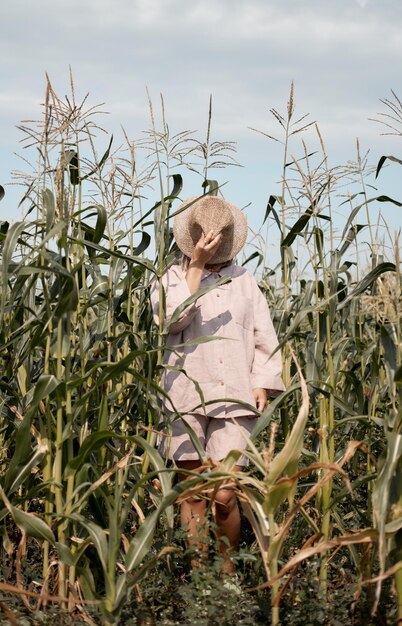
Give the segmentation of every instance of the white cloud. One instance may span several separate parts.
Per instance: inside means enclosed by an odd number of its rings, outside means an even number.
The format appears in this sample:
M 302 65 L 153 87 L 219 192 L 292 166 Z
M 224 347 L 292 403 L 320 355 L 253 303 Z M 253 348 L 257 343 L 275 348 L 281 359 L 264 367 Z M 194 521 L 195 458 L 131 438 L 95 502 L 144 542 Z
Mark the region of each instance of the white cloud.
M 276 134 L 277 128 L 268 112 L 271 107 L 285 109 L 291 79 L 295 80 L 297 113 L 308 113 L 319 122 L 330 151 L 334 149 L 334 159 L 341 145 L 353 146 L 357 134 L 369 145 L 378 145 L 378 129 L 366 120 L 377 110 L 377 98 L 388 95 L 391 86 L 398 92 L 402 46 L 400 28 L 402 5 L 399 0 L 366 1 L 334 0 L 117 0 L 55 0 L 15 0 L 0 7 L 3 28 L 0 43 L 2 83 L 0 132 L 3 140 L 3 154 L 8 142 L 10 152 L 16 149 L 14 125 L 23 117 L 38 117 L 45 87 L 44 72 L 48 70 L 56 91 L 62 95 L 68 92 L 68 64 L 72 65 L 78 94 L 82 96 L 89 90 L 91 103 L 106 101 L 105 109 L 112 114 L 103 123 L 109 130 L 118 131 L 121 122 L 133 138 L 150 125 L 145 88 L 148 84 L 155 105 L 161 90 L 165 97 L 168 120 L 173 132 L 185 129 L 199 129 L 201 137 L 206 126 L 209 95 L 213 94 L 213 130 L 215 138 L 238 141 L 243 158 L 250 161 L 263 151 L 277 153 L 276 148 L 253 135 L 246 127 L 251 126 Z M 3 173 L 7 166 L 3 158 Z
M 0 114 L 5 115 L 14 115 L 30 113 L 33 114 L 38 107 L 38 99 L 30 92 L 11 92 L 7 93 L 0 93 Z

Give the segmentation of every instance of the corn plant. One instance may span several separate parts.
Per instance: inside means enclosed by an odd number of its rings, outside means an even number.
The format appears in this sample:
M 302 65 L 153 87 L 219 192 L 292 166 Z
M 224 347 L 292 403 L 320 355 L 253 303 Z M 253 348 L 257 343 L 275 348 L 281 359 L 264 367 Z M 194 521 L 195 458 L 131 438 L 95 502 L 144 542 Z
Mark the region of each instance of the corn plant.
M 269 193 L 265 215 L 266 236 L 256 235 L 257 250 L 243 261 L 245 265 L 258 258 L 256 272 L 272 312 L 281 345 L 286 391 L 265 409 L 248 444 L 249 470 L 240 474 L 232 471 L 240 452 L 232 451 L 218 468 L 206 463 L 203 471 L 174 486 L 174 469 L 167 467 L 154 446 L 161 420 L 159 399 L 165 392 L 159 386 L 165 337 L 163 325 L 154 328 L 148 291 L 178 257 L 170 226 L 188 169 L 199 174 L 199 194 L 221 192 L 222 181 L 215 180 L 213 170 L 234 163 L 234 143 L 212 141 L 212 110 L 210 101 L 205 139 L 185 130 L 172 135 L 161 100 L 162 121 L 159 125 L 150 97 L 150 129 L 137 141 L 124 134 L 120 147 L 98 124 L 102 110 L 77 99 L 72 78 L 70 96 L 61 100 L 48 79 L 42 120 L 21 125 L 27 151 L 35 151 L 36 162 L 27 173 L 17 175 L 23 185 L 24 221 L 0 224 L 1 270 L 0 334 L 1 354 L 1 440 L 0 523 L 3 550 L 11 557 L 17 553 L 15 575 L 20 591 L 25 584 L 21 558 L 29 549 L 29 537 L 39 542 L 42 558 L 42 583 L 36 598 L 38 607 L 57 599 L 65 609 L 79 611 L 91 624 L 94 615 L 107 624 L 117 624 L 125 603 L 153 566 L 176 549 L 172 540 L 175 502 L 199 492 L 212 493 L 222 480 L 231 481 L 254 531 L 271 595 L 271 623 L 279 624 L 281 600 L 304 559 L 320 555 L 320 588 L 328 592 L 332 559 L 336 550 L 345 550 L 357 579 L 377 583 L 377 603 L 383 578 L 394 574 L 402 617 L 400 479 L 401 319 L 399 239 L 386 232 L 391 253 L 380 239 L 380 221 L 372 222 L 371 209 L 379 204 L 401 206 L 400 202 L 385 195 L 369 197 L 367 179 L 373 172 L 358 145 L 356 161 L 331 168 L 318 126 L 295 114 L 293 85 L 285 114 L 271 110 L 282 131 L 283 151 L 279 194 Z M 295 518 L 302 518 L 307 535 L 289 562 L 281 565 L 285 543 L 291 540 Z M 280 259 L 277 267 L 267 267 L 266 240 L 273 228 L 279 241 Z M 386 101 L 395 131 L 401 103 Z M 362 235 L 368 234 L 371 258 L 368 266 L 361 252 Z M 367 489 L 367 510 L 358 510 L 353 497 Z M 165 546 L 157 549 L 152 540 L 159 524 L 163 529 Z M 383 156 L 377 165 L 377 177 L 387 161 L 399 165 L 397 157 Z M 312 133 L 318 150 L 308 149 L 303 133 Z M 337 211 L 348 210 L 340 231 Z M 369 546 L 370 560 L 363 559 L 362 545 Z
M 398 402 L 395 385 L 399 379 L 396 373 L 400 360 L 400 263 L 397 238 L 390 248 L 396 255 L 389 260 L 384 259 L 379 234 L 379 223 L 374 229 L 369 210 L 373 203 L 387 203 L 400 206 L 400 202 L 385 195 L 369 198 L 365 181 L 375 168 L 368 167 L 366 158 L 361 157 L 358 142 L 356 162 L 343 167 L 329 168 L 324 143 L 319 130 L 315 124 L 320 157 L 309 151 L 305 142 L 301 142 L 302 155 L 288 157 L 291 137 L 310 128 L 304 116 L 293 123 L 293 84 L 285 117 L 273 108 L 272 112 L 284 132 L 284 163 L 280 196 L 270 195 L 265 216 L 280 232 L 282 256 L 281 267 L 282 285 L 273 287 L 271 278 L 276 272 L 270 268 L 262 282 L 272 309 L 277 312 L 276 321 L 283 348 L 285 377 L 293 368 L 285 345 L 293 345 L 308 385 L 311 407 L 309 419 L 310 428 L 315 434 L 307 456 L 318 462 L 316 504 L 321 512 L 320 523 L 312 526 L 323 539 L 323 545 L 329 545 L 334 535 L 347 536 L 347 529 L 337 508 L 347 495 L 347 489 L 334 483 L 329 470 L 345 453 L 347 440 L 353 434 L 360 442 L 366 458 L 366 472 L 357 479 L 352 488 L 367 483 L 372 494 L 373 522 L 368 510 L 360 522 L 364 527 L 374 522 L 379 531 L 379 550 L 382 573 L 385 561 L 385 525 L 390 482 L 396 479 L 395 472 L 399 457 L 389 429 L 395 427 Z M 384 453 L 384 448 L 375 449 L 373 434 L 381 425 L 385 427 L 389 443 L 386 448 L 387 461 L 378 477 L 372 460 L 374 451 L 378 456 Z M 359 232 L 367 230 L 370 236 L 372 265 L 362 276 Z M 340 206 L 349 204 L 350 210 L 340 235 L 335 232 L 334 208 L 335 202 Z M 327 586 L 328 560 L 324 551 L 321 566 L 321 583 L 325 594 Z M 298 280 L 296 257 L 305 260 L 307 269 Z M 383 284 L 394 284 L 395 296 L 379 294 Z M 344 193 L 344 186 L 358 183 L 363 191 Z M 359 571 L 358 553 L 349 543 L 349 548 L 355 567 Z M 373 313 L 373 301 L 391 313 Z M 287 417 L 282 423 L 285 440 L 288 432 L 289 422 Z M 366 224 L 357 222 L 358 216 L 365 209 Z M 395 509 L 395 522 L 392 528 L 397 532 L 399 516 Z M 374 541 L 375 532 L 367 531 L 366 540 Z M 377 169 L 377 176 L 387 157 L 381 157 Z M 271 139 L 277 139 L 266 132 L 262 132 Z

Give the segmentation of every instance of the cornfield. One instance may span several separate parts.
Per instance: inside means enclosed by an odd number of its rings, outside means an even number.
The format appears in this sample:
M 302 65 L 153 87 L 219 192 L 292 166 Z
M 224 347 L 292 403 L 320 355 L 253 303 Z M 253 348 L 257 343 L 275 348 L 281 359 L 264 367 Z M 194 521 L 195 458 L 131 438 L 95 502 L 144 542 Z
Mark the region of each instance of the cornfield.
M 304 118 L 294 119 L 293 84 L 285 113 L 271 109 L 284 147 L 278 194 L 269 189 L 260 232 L 254 235 L 241 262 L 255 272 L 268 301 L 280 341 L 286 391 L 270 403 L 261 416 L 248 445 L 249 470 L 239 473 L 233 470 L 240 453 L 233 450 L 217 468 L 204 459 L 204 472 L 177 483 L 175 468 L 166 464 L 154 446 L 163 416 L 160 410 L 162 359 L 166 332 L 153 324 L 148 292 L 178 256 L 170 225 L 183 188 L 187 195 L 186 173 L 200 177 L 198 195 L 223 192 L 214 172 L 235 164 L 234 143 L 212 141 L 210 106 L 205 139 L 185 130 L 171 137 L 162 100 L 160 127 L 150 99 L 150 129 L 134 142 L 124 132 L 121 147 L 98 126 L 102 110 L 76 97 L 72 79 L 70 96 L 60 99 L 48 79 L 42 118 L 21 125 L 26 151 L 33 156 L 27 172 L 15 174 L 23 187 L 24 221 L 0 223 L 1 269 L 0 341 L 1 345 L 0 511 L 2 564 L 0 611 L 12 625 L 23 612 L 29 624 L 55 612 L 69 623 L 107 624 L 140 623 L 246 624 L 387 623 L 386 619 L 402 620 L 402 543 L 401 282 L 399 238 L 370 217 L 370 208 L 382 203 L 402 207 L 401 201 L 384 195 L 369 197 L 368 177 L 374 173 L 357 146 L 357 159 L 346 166 L 330 168 L 319 128 Z M 186 577 L 184 548 L 177 530 L 175 505 L 188 495 L 211 490 L 224 479 L 235 485 L 247 530 L 237 561 L 247 587 L 234 613 L 214 614 L 205 605 L 228 608 L 228 599 L 217 595 L 190 610 L 178 590 Z M 402 105 L 394 93 L 380 119 L 401 135 Z M 302 605 L 310 597 L 303 581 L 313 585 L 317 612 L 322 607 L 321 621 L 308 621 Z M 267 266 L 266 248 L 267 234 L 276 236 L 280 255 L 276 267 Z M 348 588 L 345 622 L 327 608 Z M 380 179 L 383 166 L 398 168 L 402 162 L 392 156 L 381 156 L 375 172 Z M 314 134 L 321 149 L 312 155 L 303 139 L 305 130 Z M 251 621 L 238 617 L 249 601 L 255 611 Z M 263 130 L 257 141 L 273 139 Z M 339 230 L 339 210 L 346 216 Z M 363 254 L 369 250 L 371 267 Z

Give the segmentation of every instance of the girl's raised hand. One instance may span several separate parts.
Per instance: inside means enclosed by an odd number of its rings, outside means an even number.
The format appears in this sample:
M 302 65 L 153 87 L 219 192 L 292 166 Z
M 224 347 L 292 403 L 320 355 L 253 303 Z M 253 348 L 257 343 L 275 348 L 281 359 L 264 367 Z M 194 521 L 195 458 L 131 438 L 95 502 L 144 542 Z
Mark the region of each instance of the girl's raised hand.
M 222 240 L 222 234 L 218 233 L 215 237 L 213 231 L 209 231 L 205 236 L 203 233 L 194 248 L 191 260 L 192 263 L 200 264 L 204 265 L 208 263 L 212 258 L 216 252 Z
M 212 230 L 205 235 L 203 233 L 195 246 L 186 273 L 186 280 L 191 294 L 194 294 L 200 287 L 202 272 L 205 266 L 213 257 L 221 242 L 222 238 L 221 232 L 214 237 Z

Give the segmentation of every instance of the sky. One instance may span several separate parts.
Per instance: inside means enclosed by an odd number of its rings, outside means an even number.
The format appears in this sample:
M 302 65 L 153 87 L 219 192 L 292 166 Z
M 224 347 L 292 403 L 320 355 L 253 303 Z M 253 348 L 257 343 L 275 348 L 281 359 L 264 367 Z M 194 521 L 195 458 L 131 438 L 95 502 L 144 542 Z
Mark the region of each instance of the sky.
M 20 210 L 16 207 L 22 190 L 10 185 L 12 169 L 24 169 L 22 160 L 14 153 L 30 158 L 20 145 L 21 133 L 16 127 L 21 120 L 40 117 L 45 88 L 45 71 L 49 74 L 55 90 L 61 95 L 69 91 L 69 65 L 73 72 L 77 95 L 83 97 L 88 91 L 90 104 L 104 102 L 109 115 L 101 121 L 103 126 L 118 137 L 122 124 L 130 138 L 136 139 L 150 126 L 146 87 L 157 104 L 160 92 L 164 97 L 167 117 L 172 133 L 189 129 L 199 131 L 200 138 L 205 135 L 210 94 L 213 99 L 212 137 L 216 140 L 237 142 L 237 159 L 242 166 L 215 172 L 226 198 L 245 209 L 252 229 L 259 230 L 269 194 L 279 194 L 283 154 L 282 145 L 252 131 L 250 126 L 280 138 L 280 129 L 269 109 L 285 112 L 291 81 L 295 87 L 296 117 L 309 113 L 308 121 L 317 121 L 325 143 L 330 165 L 343 164 L 356 158 L 356 138 L 363 154 L 369 149 L 369 163 L 376 165 L 381 155 L 402 156 L 402 136 L 383 136 L 384 126 L 369 120 L 386 110 L 379 98 L 392 98 L 391 88 L 402 98 L 401 72 L 402 52 L 402 3 L 398 0 L 36 0 L 2 1 L 0 8 L 1 37 L 0 42 L 1 85 L 0 96 L 0 182 L 7 192 L 0 206 L 0 219 L 20 220 Z M 376 182 L 372 176 L 368 182 L 377 187 L 379 193 L 394 196 L 400 200 L 400 167 L 392 163 Z M 314 128 L 293 137 L 290 152 L 299 158 L 303 153 L 301 139 L 313 150 L 317 149 L 317 137 Z M 402 224 L 402 209 L 382 204 L 381 210 L 390 230 L 397 230 Z M 183 197 L 200 193 L 191 175 L 184 178 Z M 374 202 L 370 209 L 374 216 L 377 209 Z M 100 153 L 106 140 L 100 137 Z

